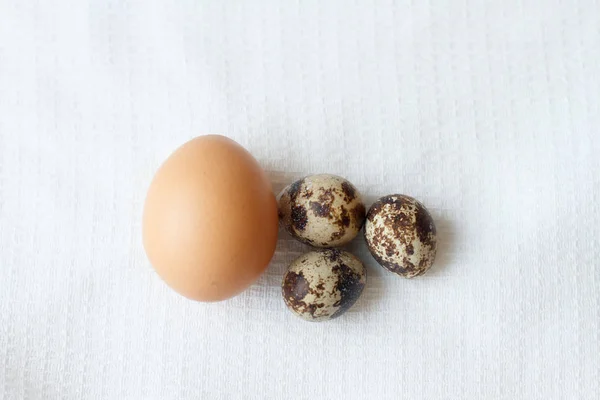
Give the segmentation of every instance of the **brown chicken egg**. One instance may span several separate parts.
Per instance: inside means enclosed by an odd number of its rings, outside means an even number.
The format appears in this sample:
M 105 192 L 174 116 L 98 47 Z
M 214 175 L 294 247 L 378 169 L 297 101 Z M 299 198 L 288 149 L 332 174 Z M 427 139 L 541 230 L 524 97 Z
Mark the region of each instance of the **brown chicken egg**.
M 207 135 L 193 139 L 176 150 L 157 171 L 148 190 L 143 213 L 143 244 L 149 259 L 155 270 L 168 285 L 183 296 L 200 301 L 219 301 L 237 295 L 254 282 L 266 268 L 274 253 L 277 239 L 278 225 L 278 213 L 276 200 L 269 180 L 266 174 L 249 152 L 233 140 L 220 135 Z

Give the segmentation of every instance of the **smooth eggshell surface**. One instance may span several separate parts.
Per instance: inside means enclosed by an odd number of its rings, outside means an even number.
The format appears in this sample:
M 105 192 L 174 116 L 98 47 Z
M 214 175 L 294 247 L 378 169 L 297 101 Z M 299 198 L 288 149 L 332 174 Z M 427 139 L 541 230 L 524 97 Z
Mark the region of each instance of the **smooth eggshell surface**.
M 151 264 L 166 283 L 183 296 L 200 301 L 216 301 L 223 300 L 238 294 L 254 282 L 266 268 L 275 251 L 278 228 L 277 204 L 268 177 L 251 154 L 233 140 L 217 135 L 208 135 L 193 139 L 176 150 L 158 170 L 149 188 L 143 212 L 143 244 Z

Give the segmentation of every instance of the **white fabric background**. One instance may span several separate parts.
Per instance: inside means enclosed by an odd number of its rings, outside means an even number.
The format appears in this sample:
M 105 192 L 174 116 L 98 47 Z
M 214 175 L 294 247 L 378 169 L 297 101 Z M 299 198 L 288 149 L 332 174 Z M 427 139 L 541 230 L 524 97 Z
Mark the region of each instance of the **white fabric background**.
M 0 0 L 0 399 L 597 399 L 600 391 L 600 5 L 596 0 L 475 0 L 403 1 L 381 0 L 319 1 Z M 146 188 L 158 164 L 176 147 L 198 133 L 225 133 L 247 147 L 272 174 L 276 188 L 304 173 L 327 172 L 345 175 L 370 199 L 397 191 L 422 199 L 436 219 L 440 238 L 439 259 L 433 271 L 420 279 L 404 280 L 378 268 L 359 241 L 352 247 L 368 264 L 369 282 L 363 297 L 347 315 L 329 323 L 309 324 L 286 311 L 279 288 L 284 266 L 306 249 L 282 234 L 277 253 L 267 273 L 243 295 L 219 304 L 195 304 L 172 293 L 151 270 L 141 247 L 140 216 Z

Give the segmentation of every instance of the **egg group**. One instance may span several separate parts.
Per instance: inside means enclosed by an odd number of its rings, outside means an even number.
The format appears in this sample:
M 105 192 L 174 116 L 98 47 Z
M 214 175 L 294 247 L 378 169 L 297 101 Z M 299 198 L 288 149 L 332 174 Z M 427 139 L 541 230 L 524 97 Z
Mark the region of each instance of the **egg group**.
M 364 236 L 369 252 L 382 267 L 403 277 L 411 278 L 425 273 L 434 263 L 437 247 L 437 234 L 435 224 L 428 210 L 415 198 L 399 194 L 386 196 L 377 200 L 367 212 L 359 190 L 346 179 L 336 175 L 322 174 L 307 176 L 290 184 L 275 198 L 266 173 L 248 151 L 231 139 L 217 135 L 205 135 L 187 142 L 170 155 L 157 171 L 149 187 L 144 206 L 142 222 L 143 245 L 150 262 L 163 281 L 181 295 L 197 301 L 219 301 L 235 296 L 250 286 L 266 269 L 275 251 L 280 224 L 293 238 L 314 248 L 296 259 L 290 264 L 282 280 L 281 291 L 285 304 L 296 315 L 308 321 L 323 321 L 337 318 L 349 310 L 361 296 L 366 283 L 366 270 L 360 259 L 346 251 L 336 248 L 347 244 L 355 238 L 364 226 Z

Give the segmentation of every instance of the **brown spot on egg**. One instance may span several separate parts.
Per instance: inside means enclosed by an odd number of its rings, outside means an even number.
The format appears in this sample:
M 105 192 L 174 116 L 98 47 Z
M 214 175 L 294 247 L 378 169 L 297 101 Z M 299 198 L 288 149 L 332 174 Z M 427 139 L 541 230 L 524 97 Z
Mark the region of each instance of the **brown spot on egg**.
M 331 206 L 330 204 L 324 204 L 317 202 L 313 201 L 309 203 L 312 211 L 315 216 L 322 217 L 328 217 L 330 216 Z
M 309 239 L 303 238 L 298 240 L 302 241 L 300 242 L 310 245 L 314 245 L 315 243 L 316 242 L 312 239 Z
M 333 319 L 345 313 L 359 298 L 364 288 L 364 283 L 361 282 L 361 276 L 352 269 L 343 263 L 340 263 L 332 268 L 332 270 L 337 276 L 337 282 L 335 286 L 336 290 L 341 294 L 341 298 L 333 305 L 340 308 L 330 317 Z
M 374 233 L 371 242 L 375 247 L 379 246 L 380 242 L 384 239 L 383 232 L 384 234 L 384 228 L 380 226 L 374 228 Z
M 304 307 L 303 312 L 308 312 L 313 317 L 318 308 L 316 304 L 304 304 Z
M 283 290 L 285 298 L 291 301 L 296 302 L 301 301 L 308 294 L 310 289 L 308 283 L 302 274 L 296 273 L 291 271 L 286 274 L 285 279 L 283 285 Z
M 322 193 L 318 196 L 318 199 L 321 204 L 331 206 L 335 200 L 335 196 L 333 194 L 334 190 L 330 188 L 325 188 L 321 187 L 320 189 Z
M 424 257 L 424 258 L 420 260 L 419 264 L 419 268 L 424 270 L 427 269 L 428 264 L 432 263 L 433 261 L 434 260 L 430 260 L 428 257 Z
M 432 237 L 436 235 L 436 229 L 430 214 L 421 204 L 417 204 L 416 217 L 416 234 L 421 242 L 425 245 L 431 245 Z
M 406 272 L 404 268 L 398 264 L 393 262 L 387 261 L 378 256 L 374 257 L 380 265 L 381 265 L 388 270 L 394 273 L 399 274 L 403 274 Z
M 404 267 L 405 271 L 409 271 L 413 272 L 417 270 L 417 267 L 411 262 L 406 258 L 405 258 L 403 262 L 403 269 Z
M 319 303 L 311 305 L 310 313 L 312 317 L 315 317 L 315 312 L 319 309 L 323 308 L 326 305 L 323 303 Z
M 298 180 L 289 186 L 288 192 L 291 202 L 295 202 L 296 199 L 300 191 L 302 186 L 303 180 Z
M 284 278 L 282 285 L 282 291 L 286 304 L 298 313 L 302 314 L 307 313 L 314 317 L 316 311 L 320 308 L 324 307 L 324 303 L 307 303 L 306 298 L 309 293 L 314 294 L 314 290 L 310 288 L 310 284 L 302 273 L 297 273 L 293 271 L 288 271 Z
M 377 216 L 380 212 L 382 207 L 382 203 L 381 201 L 377 201 L 372 205 L 367 214 L 367 219 L 372 222 L 374 221 L 376 214 Z
M 332 233 L 330 239 L 332 242 L 336 241 L 339 239 L 344 236 L 345 231 L 337 231 Z
M 379 201 L 383 206 L 383 204 L 387 204 L 394 205 L 400 207 L 402 206 L 402 200 L 403 196 L 401 195 L 399 196 L 387 196 L 380 199 Z
M 349 227 L 350 223 L 350 216 L 347 209 L 345 207 L 341 206 L 341 218 L 338 223 L 338 224 L 342 223 L 340 224 L 344 227 Z
M 399 228 L 403 228 L 408 227 L 412 224 L 412 220 L 410 216 L 408 216 L 405 212 L 401 212 L 393 216 L 393 220 L 389 221 L 390 225 Z
M 291 215 L 292 223 L 293 228 L 300 231 L 304 230 L 308 222 L 306 209 L 302 206 L 293 206 Z
M 337 227 L 337 231 L 332 232 L 330 239 L 331 242 L 335 242 L 341 238 L 346 234 L 346 230 L 350 225 L 350 216 L 347 210 L 344 206 L 340 206 L 340 215 L 336 217 L 332 223 L 332 225 Z
M 339 260 L 341 255 L 341 251 L 338 249 L 330 249 L 325 253 L 323 254 L 327 254 L 330 261 L 334 262 Z
M 356 198 L 356 189 L 348 182 L 343 182 L 341 185 L 343 193 L 345 196 L 345 201 L 349 203 L 350 202 Z
M 394 245 L 390 243 L 386 247 L 386 255 L 389 257 L 391 257 L 396 254 L 396 250 Z
M 312 198 L 313 194 L 314 194 L 313 190 L 305 189 L 302 196 L 303 198 L 308 199 Z

